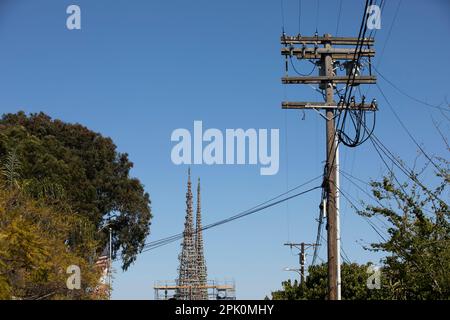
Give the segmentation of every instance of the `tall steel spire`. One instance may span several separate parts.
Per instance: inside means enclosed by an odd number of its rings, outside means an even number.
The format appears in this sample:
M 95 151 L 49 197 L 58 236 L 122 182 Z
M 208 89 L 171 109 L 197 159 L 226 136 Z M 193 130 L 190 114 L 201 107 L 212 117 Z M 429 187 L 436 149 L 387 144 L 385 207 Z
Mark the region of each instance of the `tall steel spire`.
M 188 177 L 186 199 L 186 207 L 185 228 L 183 234 L 182 252 L 179 257 L 180 264 L 179 267 L 179 276 L 177 281 L 180 288 L 178 290 L 178 298 L 184 300 L 195 299 L 197 294 L 195 288 L 198 282 L 197 273 L 197 258 L 195 240 L 193 220 L 193 197 L 192 193 L 190 169 L 188 171 Z
M 197 194 L 197 201 L 196 224 L 195 242 L 197 265 L 197 276 L 199 287 L 196 295 L 196 299 L 201 300 L 208 300 L 208 295 L 206 287 L 207 281 L 207 272 L 204 255 L 203 244 L 202 230 L 201 209 L 201 197 L 200 178 L 198 179 Z

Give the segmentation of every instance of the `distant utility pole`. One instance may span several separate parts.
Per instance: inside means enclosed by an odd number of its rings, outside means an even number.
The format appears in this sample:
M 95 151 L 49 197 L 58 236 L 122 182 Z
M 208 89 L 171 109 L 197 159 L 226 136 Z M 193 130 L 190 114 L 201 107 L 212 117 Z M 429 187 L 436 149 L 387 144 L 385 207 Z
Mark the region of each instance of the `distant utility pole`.
M 303 243 L 287 243 L 283 244 L 286 246 L 290 246 L 291 250 L 293 247 L 299 250 L 299 259 L 300 267 L 299 274 L 300 272 L 301 282 L 299 283 L 304 283 L 305 279 L 305 250 L 311 247 L 313 247 L 317 245 L 315 244 L 310 244 L 302 242 Z M 289 271 L 292 269 L 285 269 Z M 293 271 L 295 271 L 294 268 Z
M 108 272 L 109 292 L 108 297 L 109 295 L 109 300 L 111 300 L 112 290 L 112 229 L 113 228 L 109 227 L 109 261 Z
M 320 114 L 326 119 L 326 168 L 324 184 L 327 199 L 326 203 L 327 221 L 328 285 L 329 300 L 338 300 L 338 278 L 340 267 L 339 263 L 337 213 L 337 186 L 336 153 L 338 144 L 334 118 L 337 114 L 345 109 L 375 111 L 377 109 L 375 101 L 368 105 L 363 101 L 357 104 L 354 99 L 348 104 L 341 98 L 338 104 L 334 100 L 334 92 L 337 84 L 345 84 L 349 86 L 356 86 L 362 84 L 376 84 L 376 76 L 364 76 L 360 74 L 360 66 L 355 59 L 358 45 L 362 46 L 358 52 L 358 56 L 371 58 L 375 55 L 375 51 L 372 47 L 374 43 L 374 38 L 362 38 L 334 37 L 330 35 L 306 37 L 299 35 L 294 37 L 283 34 L 281 38 L 281 44 L 285 46 L 281 50 L 281 54 L 286 58 L 286 76 L 282 78 L 282 84 L 318 84 L 320 89 L 325 92 L 324 96 L 325 102 L 282 102 L 282 109 L 312 109 L 317 111 L 324 110 L 326 115 Z M 291 77 L 287 76 L 288 60 L 292 57 L 310 60 L 319 67 L 319 76 L 301 76 Z M 338 76 L 334 70 L 339 60 L 346 62 L 339 64 L 345 67 L 346 75 Z M 344 48 L 335 46 L 354 46 L 351 48 Z

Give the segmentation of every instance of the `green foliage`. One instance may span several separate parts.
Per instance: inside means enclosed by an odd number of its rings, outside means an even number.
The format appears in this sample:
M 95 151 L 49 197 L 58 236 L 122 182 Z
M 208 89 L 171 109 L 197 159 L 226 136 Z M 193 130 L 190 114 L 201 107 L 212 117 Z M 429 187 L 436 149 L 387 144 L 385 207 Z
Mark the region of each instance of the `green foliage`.
M 113 141 L 78 124 L 71 124 L 52 119 L 43 113 L 27 115 L 20 111 L 16 114 L 5 114 L 0 121 L 0 158 L 7 158 L 3 175 L 7 184 L 16 183 L 20 174 L 22 190 L 36 199 L 45 199 L 46 203 L 61 208 L 70 207 L 72 211 L 85 218 L 97 228 L 108 222 L 113 230 L 113 258 L 120 253 L 123 263 L 122 268 L 127 269 L 142 249 L 149 230 L 151 215 L 149 196 L 138 179 L 130 177 L 130 170 L 133 165 L 128 159 L 128 154 L 118 153 Z M 108 242 L 108 236 L 105 232 L 101 234 L 99 249 Z M 20 168 L 15 165 L 18 158 L 21 163 Z
M 308 274 L 304 283 L 300 284 L 296 279 L 293 284 L 290 279 L 282 283 L 283 289 L 279 291 L 272 292 L 272 299 L 277 300 L 323 300 L 327 299 L 328 285 L 327 264 L 321 264 L 308 267 Z M 366 273 L 370 264 L 362 265 L 354 263 L 348 264 L 346 263 L 341 265 L 341 277 L 342 281 L 341 294 L 343 300 L 369 300 L 382 298 L 385 293 L 385 288 L 379 289 L 367 289 L 367 280 L 370 274 Z
M 282 290 L 272 292 L 272 299 L 275 300 L 300 300 L 301 298 L 302 293 L 300 293 L 299 286 L 299 285 L 296 279 L 293 284 L 289 278 L 289 280 L 282 282 Z M 268 297 L 265 298 L 268 299 Z
M 14 147 L 6 156 L 3 162 L 3 164 L 0 170 L 1 175 L 2 175 L 5 187 L 10 188 L 18 186 L 18 181 L 20 178 L 20 163 L 17 157 L 17 153 Z
M 376 199 L 376 205 L 366 205 L 364 210 L 357 212 L 365 217 L 383 220 L 388 226 L 387 231 L 388 237 L 381 242 L 371 244 L 368 250 L 381 251 L 387 254 L 382 260 L 383 266 L 381 270 L 381 290 L 369 290 L 366 286 L 367 276 L 367 265 L 347 264 L 342 265 L 342 299 L 450 299 L 450 214 L 448 205 L 444 199 L 448 199 L 449 192 L 448 188 L 450 180 L 449 162 L 440 157 L 435 160 L 437 185 L 433 190 L 425 186 L 418 180 L 419 173 L 411 173 L 413 184 L 396 185 L 396 180 L 392 175 L 371 183 L 373 195 Z M 327 273 L 326 264 L 309 267 L 309 274 L 304 284 L 283 282 L 283 289 L 272 293 L 273 299 L 326 299 L 327 293 Z
M 94 296 L 93 291 L 98 285 L 100 277 L 100 271 L 92 260 L 95 249 L 99 244 L 90 236 L 85 236 L 94 231 L 94 227 L 87 219 L 72 212 L 63 212 L 48 206 L 42 201 L 33 199 L 17 188 L 10 189 L 0 189 L 0 299 L 81 299 L 106 298 L 101 296 Z M 67 277 L 66 268 L 71 265 L 78 265 L 81 269 L 81 290 L 68 290 L 66 284 Z M 80 234 L 80 225 L 84 226 L 82 241 L 71 242 L 70 239 Z
M 432 190 L 419 183 L 406 184 L 399 186 L 395 185 L 393 176 L 387 176 L 380 182 L 372 182 L 373 194 L 377 199 L 379 205 L 368 205 L 360 214 L 369 217 L 375 217 L 386 220 L 389 225 L 388 232 L 389 238 L 379 243 L 372 244 L 370 250 L 388 252 L 387 258 L 383 259 L 385 276 L 391 284 L 390 297 L 394 299 L 450 299 L 450 214 L 448 204 L 442 199 L 448 199 L 449 169 L 447 161 L 440 159 L 436 175 L 438 179 L 438 186 Z

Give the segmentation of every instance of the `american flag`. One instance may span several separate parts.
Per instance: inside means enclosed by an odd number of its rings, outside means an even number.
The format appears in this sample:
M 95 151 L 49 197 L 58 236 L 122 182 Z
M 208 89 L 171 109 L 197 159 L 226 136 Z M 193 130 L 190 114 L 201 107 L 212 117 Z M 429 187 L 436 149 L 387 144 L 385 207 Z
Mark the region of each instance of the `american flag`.
M 101 254 L 98 258 L 95 264 L 101 269 L 102 273 L 102 275 L 100 279 L 100 284 L 107 284 L 108 273 L 109 271 L 110 266 L 109 251 L 109 246 L 107 245 L 104 249 Z

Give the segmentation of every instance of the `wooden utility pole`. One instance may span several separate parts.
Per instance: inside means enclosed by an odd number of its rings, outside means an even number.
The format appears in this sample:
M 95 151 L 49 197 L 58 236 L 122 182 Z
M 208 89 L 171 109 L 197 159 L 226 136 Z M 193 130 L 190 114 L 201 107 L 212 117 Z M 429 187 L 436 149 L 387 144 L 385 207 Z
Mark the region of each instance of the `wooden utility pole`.
M 339 253 L 337 250 L 337 229 L 336 218 L 337 214 L 336 207 L 337 190 L 336 185 L 336 164 L 335 160 L 337 144 L 336 139 L 334 116 L 334 109 L 326 109 L 326 151 L 327 157 L 326 164 L 327 168 L 326 173 L 327 207 L 327 215 L 328 267 L 329 300 L 337 300 L 337 256 Z M 333 63 L 331 54 L 323 54 L 321 63 L 322 67 L 325 71 L 325 75 L 330 78 L 334 76 Z M 326 82 L 326 104 L 334 104 L 334 89 L 332 81 Z M 326 41 L 325 46 L 326 50 L 331 48 L 331 44 Z
M 355 60 L 357 47 L 361 44 L 361 50 L 357 50 L 359 56 L 369 58 L 374 56 L 376 52 L 372 48 L 374 42 L 373 38 L 360 39 L 356 38 L 333 37 L 328 34 L 321 36 L 305 37 L 301 35 L 290 37 L 283 34 L 281 38 L 282 47 L 281 54 L 285 56 L 287 66 L 287 59 L 294 57 L 300 59 L 317 60 L 313 63 L 320 66 L 319 76 L 301 76 L 291 77 L 287 75 L 281 79 L 283 84 L 318 84 L 320 89 L 324 92 L 325 103 L 317 102 L 282 102 L 282 109 L 313 109 L 317 111 L 324 110 L 326 115 L 320 114 L 326 119 L 326 170 L 324 178 L 324 186 L 326 193 L 327 231 L 328 276 L 328 299 L 333 300 L 338 299 L 337 289 L 338 273 L 340 269 L 339 261 L 337 225 L 337 176 L 336 163 L 337 139 L 335 123 L 334 119 L 338 113 L 346 109 L 376 111 L 377 107 L 375 101 L 367 105 L 364 100 L 357 104 L 353 98 L 349 104 L 341 99 L 337 104 L 334 99 L 334 92 L 337 84 L 345 84 L 351 86 L 356 86 L 362 84 L 376 84 L 376 77 L 372 75 L 365 76 L 360 74 L 360 67 Z M 346 67 L 346 76 L 340 76 L 335 73 L 335 65 L 340 59 L 347 62 L 339 64 Z M 353 46 L 353 48 L 336 48 L 336 46 Z M 308 45 L 315 45 L 309 48 Z
M 301 245 L 300 260 L 300 265 L 301 279 L 301 283 L 302 285 L 305 281 L 305 245 L 302 241 Z
M 299 271 L 301 279 L 301 283 L 304 283 L 305 279 L 305 260 L 306 262 L 305 255 L 305 250 L 311 247 L 315 247 L 316 245 L 317 244 L 312 244 L 301 242 L 303 243 L 286 243 L 283 245 L 290 246 L 292 250 L 293 247 L 299 250 L 299 259 L 300 267 Z M 295 272 L 298 269 L 294 269 Z

